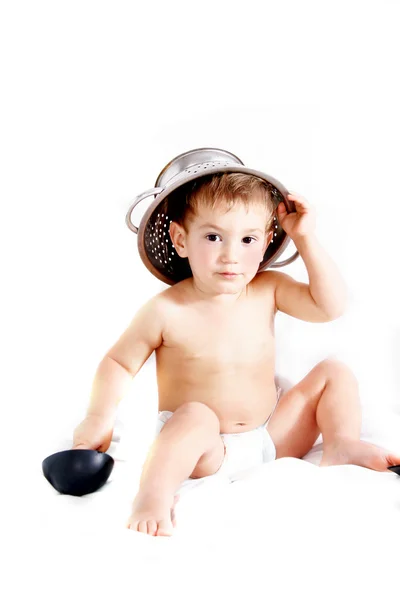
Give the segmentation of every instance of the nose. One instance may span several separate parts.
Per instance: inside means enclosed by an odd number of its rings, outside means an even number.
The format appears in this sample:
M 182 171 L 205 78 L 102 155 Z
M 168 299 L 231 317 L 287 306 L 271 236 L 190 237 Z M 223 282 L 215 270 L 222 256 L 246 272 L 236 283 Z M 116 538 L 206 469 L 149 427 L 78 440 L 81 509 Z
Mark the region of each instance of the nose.
M 233 242 L 228 242 L 224 243 L 222 248 L 221 259 L 224 264 L 238 264 L 238 254 L 237 243 Z

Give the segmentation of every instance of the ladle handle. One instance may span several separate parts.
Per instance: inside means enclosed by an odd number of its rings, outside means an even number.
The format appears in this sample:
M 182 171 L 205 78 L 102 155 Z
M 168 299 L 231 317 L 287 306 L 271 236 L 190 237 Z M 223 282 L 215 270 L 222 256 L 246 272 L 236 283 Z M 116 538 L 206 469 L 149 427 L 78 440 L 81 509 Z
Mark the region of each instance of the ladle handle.
M 132 223 L 131 218 L 131 214 L 136 205 L 144 199 L 150 196 L 159 194 L 163 192 L 165 188 L 161 187 L 155 187 L 157 188 L 152 188 L 144 192 L 136 197 L 133 203 L 130 207 L 127 213 L 126 218 L 126 223 L 130 230 L 137 234 L 139 229 Z

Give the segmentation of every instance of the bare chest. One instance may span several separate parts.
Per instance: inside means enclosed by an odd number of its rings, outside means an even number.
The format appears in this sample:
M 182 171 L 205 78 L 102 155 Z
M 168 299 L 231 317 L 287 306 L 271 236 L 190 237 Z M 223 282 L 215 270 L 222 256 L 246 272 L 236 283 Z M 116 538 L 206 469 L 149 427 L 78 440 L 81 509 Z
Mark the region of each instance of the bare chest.
M 185 360 L 203 361 L 216 366 L 226 364 L 231 366 L 240 364 L 253 363 L 270 351 L 273 335 L 271 314 L 264 305 L 264 310 L 254 305 L 252 310 L 239 310 L 223 313 L 202 313 L 192 309 L 182 310 L 178 320 L 166 331 L 164 339 L 164 347 Z

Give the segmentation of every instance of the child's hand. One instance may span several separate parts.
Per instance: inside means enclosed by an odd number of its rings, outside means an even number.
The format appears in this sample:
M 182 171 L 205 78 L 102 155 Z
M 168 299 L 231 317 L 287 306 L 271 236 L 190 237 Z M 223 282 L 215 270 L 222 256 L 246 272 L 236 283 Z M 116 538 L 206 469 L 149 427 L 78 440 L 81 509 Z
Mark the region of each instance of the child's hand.
M 294 202 L 296 206 L 296 213 L 287 213 L 284 202 L 280 202 L 277 209 L 277 214 L 280 224 L 284 230 L 294 241 L 298 238 L 308 236 L 314 232 L 316 224 L 316 212 L 314 207 L 303 197 L 298 194 L 292 193 L 288 193 L 288 200 Z
M 98 450 L 101 452 L 106 452 L 111 443 L 113 432 L 113 424 L 106 420 L 94 415 L 89 415 L 75 428 L 73 438 L 73 445 L 72 449 L 89 449 Z

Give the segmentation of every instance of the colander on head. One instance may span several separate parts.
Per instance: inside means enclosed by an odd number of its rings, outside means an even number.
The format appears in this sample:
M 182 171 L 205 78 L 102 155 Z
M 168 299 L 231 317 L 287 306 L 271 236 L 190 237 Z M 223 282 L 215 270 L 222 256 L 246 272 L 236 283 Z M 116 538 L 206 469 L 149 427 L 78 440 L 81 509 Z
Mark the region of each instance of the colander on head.
M 269 184 L 276 210 L 279 203 L 283 201 L 288 212 L 295 212 L 295 204 L 287 199 L 288 191 L 280 182 L 262 172 L 245 167 L 242 161 L 232 153 L 218 148 L 199 148 L 180 154 L 168 163 L 157 177 L 154 187 L 137 196 L 126 214 L 126 223 L 130 230 L 137 234 L 139 254 L 146 268 L 162 282 L 172 285 L 193 275 L 187 258 L 181 258 L 177 253 L 172 243 L 169 233 L 170 222 L 178 215 L 184 204 L 187 192 L 192 188 L 196 180 L 219 173 L 243 173 L 256 176 Z M 276 262 L 291 240 L 280 225 L 275 214 L 273 223 L 274 231 L 273 239 L 266 250 L 258 271 L 285 266 L 294 261 L 299 255 L 297 251 L 287 259 L 280 262 Z M 143 200 L 154 195 L 154 199 L 145 212 L 138 227 L 131 222 L 132 210 Z

